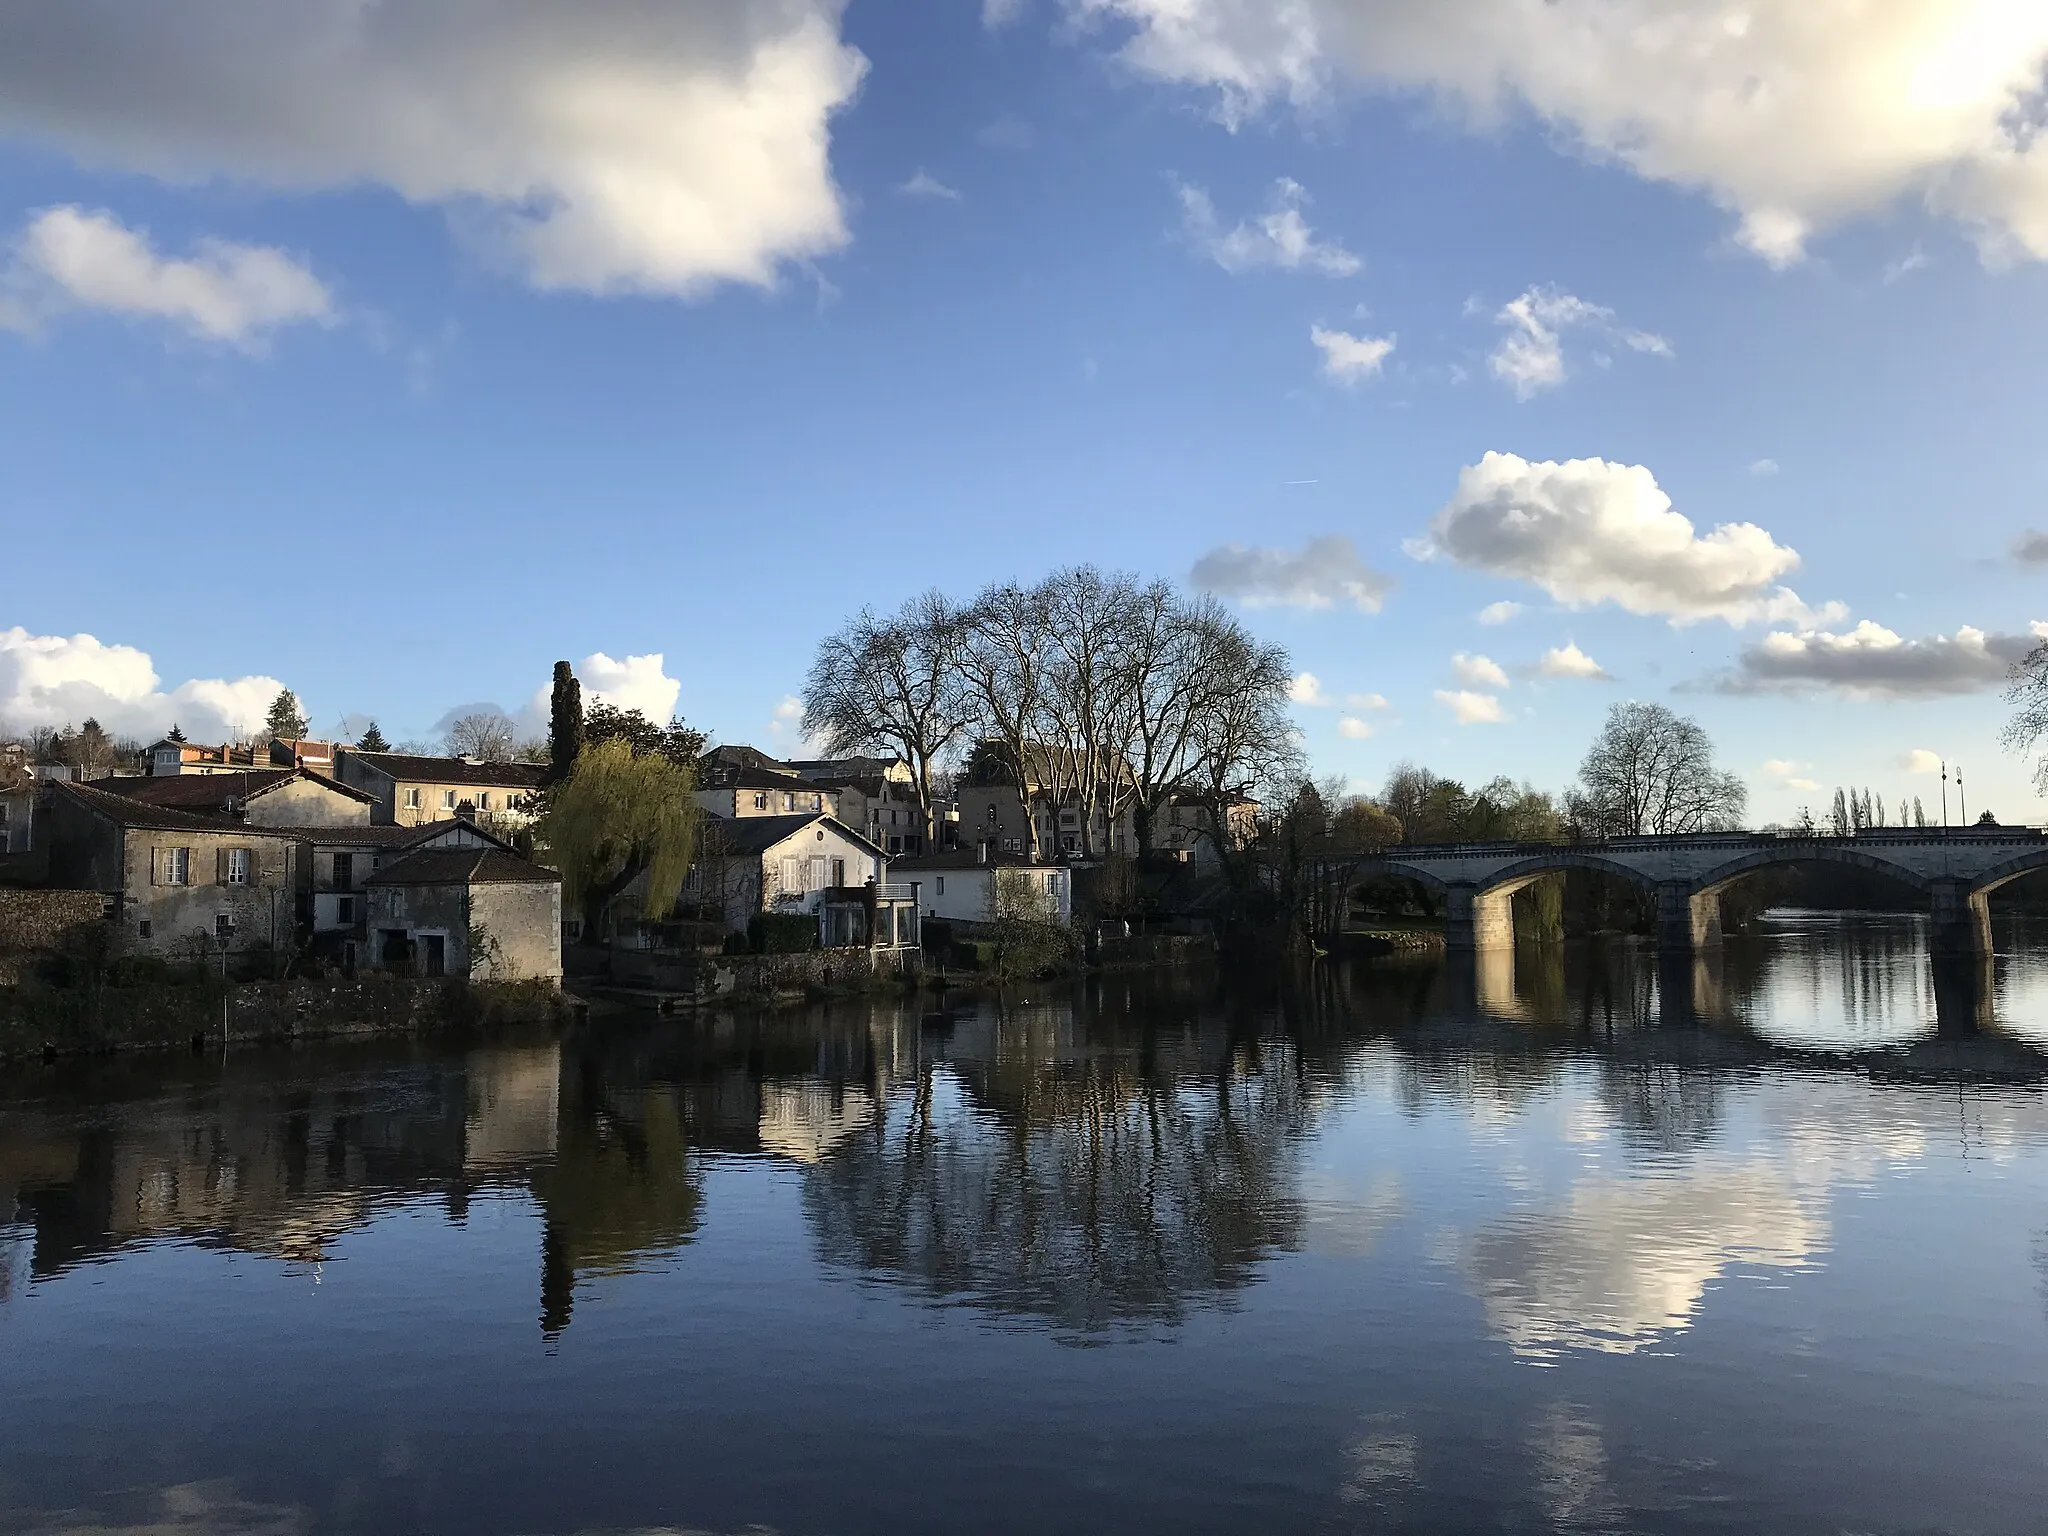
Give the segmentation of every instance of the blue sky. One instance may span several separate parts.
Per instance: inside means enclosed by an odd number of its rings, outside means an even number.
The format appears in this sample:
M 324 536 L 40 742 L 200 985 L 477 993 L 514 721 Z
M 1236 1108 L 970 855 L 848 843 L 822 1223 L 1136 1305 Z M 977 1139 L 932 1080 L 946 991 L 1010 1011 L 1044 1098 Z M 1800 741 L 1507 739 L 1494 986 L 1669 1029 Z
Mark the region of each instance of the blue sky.
M 1701 718 L 1770 820 L 1849 782 L 1935 798 L 1915 751 L 1963 761 L 1975 809 L 2040 820 L 2023 765 L 1997 748 L 1999 673 L 2048 613 L 2048 568 L 2013 551 L 2048 515 L 2040 356 L 2048 325 L 2048 163 L 2022 122 L 2048 56 L 2048 21 L 2000 0 L 1717 4 L 1679 0 L 1455 0 L 1404 19 L 1355 0 L 1272 10 L 1216 0 L 831 7 L 820 0 L 535 0 L 514 17 L 449 0 L 392 8 L 313 0 L 250 25 L 250 0 L 195 0 L 174 35 L 100 0 L 54 12 L 0 0 L 0 526 L 0 722 L 18 728 L 96 711 L 133 730 L 233 725 L 279 678 L 304 696 L 317 726 L 374 714 L 392 736 L 425 736 L 457 704 L 525 705 L 558 657 L 613 657 L 590 675 L 735 741 L 794 745 L 786 710 L 816 639 L 854 608 L 1085 561 L 1214 584 L 1315 677 L 1298 712 L 1317 766 L 1374 785 L 1395 760 L 1561 788 L 1612 701 L 1652 697 Z

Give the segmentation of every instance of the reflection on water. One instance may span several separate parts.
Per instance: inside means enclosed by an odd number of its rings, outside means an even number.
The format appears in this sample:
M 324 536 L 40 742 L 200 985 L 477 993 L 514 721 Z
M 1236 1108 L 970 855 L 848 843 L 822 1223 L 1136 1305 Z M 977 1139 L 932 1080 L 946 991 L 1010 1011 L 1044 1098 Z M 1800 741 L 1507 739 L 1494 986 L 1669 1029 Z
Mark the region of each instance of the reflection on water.
M 1374 1529 L 2034 1529 L 2048 1486 L 2038 1440 L 2048 1425 L 2048 1115 L 2041 1103 L 2048 953 L 2022 943 L 1985 965 L 1936 973 L 1913 922 L 1777 914 L 1762 940 L 1673 965 L 1639 949 L 1531 951 L 1468 962 L 1336 966 L 1268 985 L 1185 973 L 1036 997 L 677 1022 L 624 1019 L 468 1049 L 401 1045 L 36 1069 L 0 1107 L 0 1528 L 56 1531 Z

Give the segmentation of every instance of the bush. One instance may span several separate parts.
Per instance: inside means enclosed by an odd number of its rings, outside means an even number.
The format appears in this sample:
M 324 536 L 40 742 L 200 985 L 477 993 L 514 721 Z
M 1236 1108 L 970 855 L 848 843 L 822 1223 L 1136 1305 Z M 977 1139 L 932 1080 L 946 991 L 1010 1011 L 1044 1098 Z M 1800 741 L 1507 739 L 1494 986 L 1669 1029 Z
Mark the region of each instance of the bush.
M 763 954 L 806 953 L 818 948 L 818 921 L 815 916 L 795 914 L 757 914 L 748 924 L 748 938 L 752 953 Z

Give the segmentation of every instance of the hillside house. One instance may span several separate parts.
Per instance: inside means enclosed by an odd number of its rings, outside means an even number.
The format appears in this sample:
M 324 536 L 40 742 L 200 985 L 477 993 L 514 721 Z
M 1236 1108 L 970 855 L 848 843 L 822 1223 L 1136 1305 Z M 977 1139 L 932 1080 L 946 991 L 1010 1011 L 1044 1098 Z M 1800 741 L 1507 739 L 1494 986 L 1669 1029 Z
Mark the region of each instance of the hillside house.
M 547 769 L 541 764 L 486 762 L 460 757 L 431 756 L 341 748 L 338 752 L 338 779 L 347 786 L 368 793 L 373 799 L 372 822 L 389 825 L 419 826 L 453 819 L 467 806 L 487 829 L 513 830 L 532 821 L 532 799 L 541 787 Z

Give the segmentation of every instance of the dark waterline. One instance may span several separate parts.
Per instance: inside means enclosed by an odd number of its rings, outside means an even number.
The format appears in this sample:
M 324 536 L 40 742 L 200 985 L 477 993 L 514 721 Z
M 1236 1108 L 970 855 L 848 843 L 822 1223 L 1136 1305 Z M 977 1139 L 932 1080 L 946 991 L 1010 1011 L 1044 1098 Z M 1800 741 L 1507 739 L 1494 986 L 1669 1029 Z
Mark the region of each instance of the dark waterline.
M 75 1532 L 716 1532 L 1699 1531 L 2038 1532 L 2048 1503 L 2048 947 L 2019 932 L 1989 965 L 1936 971 L 1913 921 L 1776 914 L 1762 937 L 1693 964 L 1617 946 L 1443 963 L 1333 965 L 1285 986 L 1183 974 L 974 1002 L 828 1009 L 747 1020 L 619 1022 L 471 1048 L 402 1044 L 40 1068 L 0 1087 L 0 1529 Z

